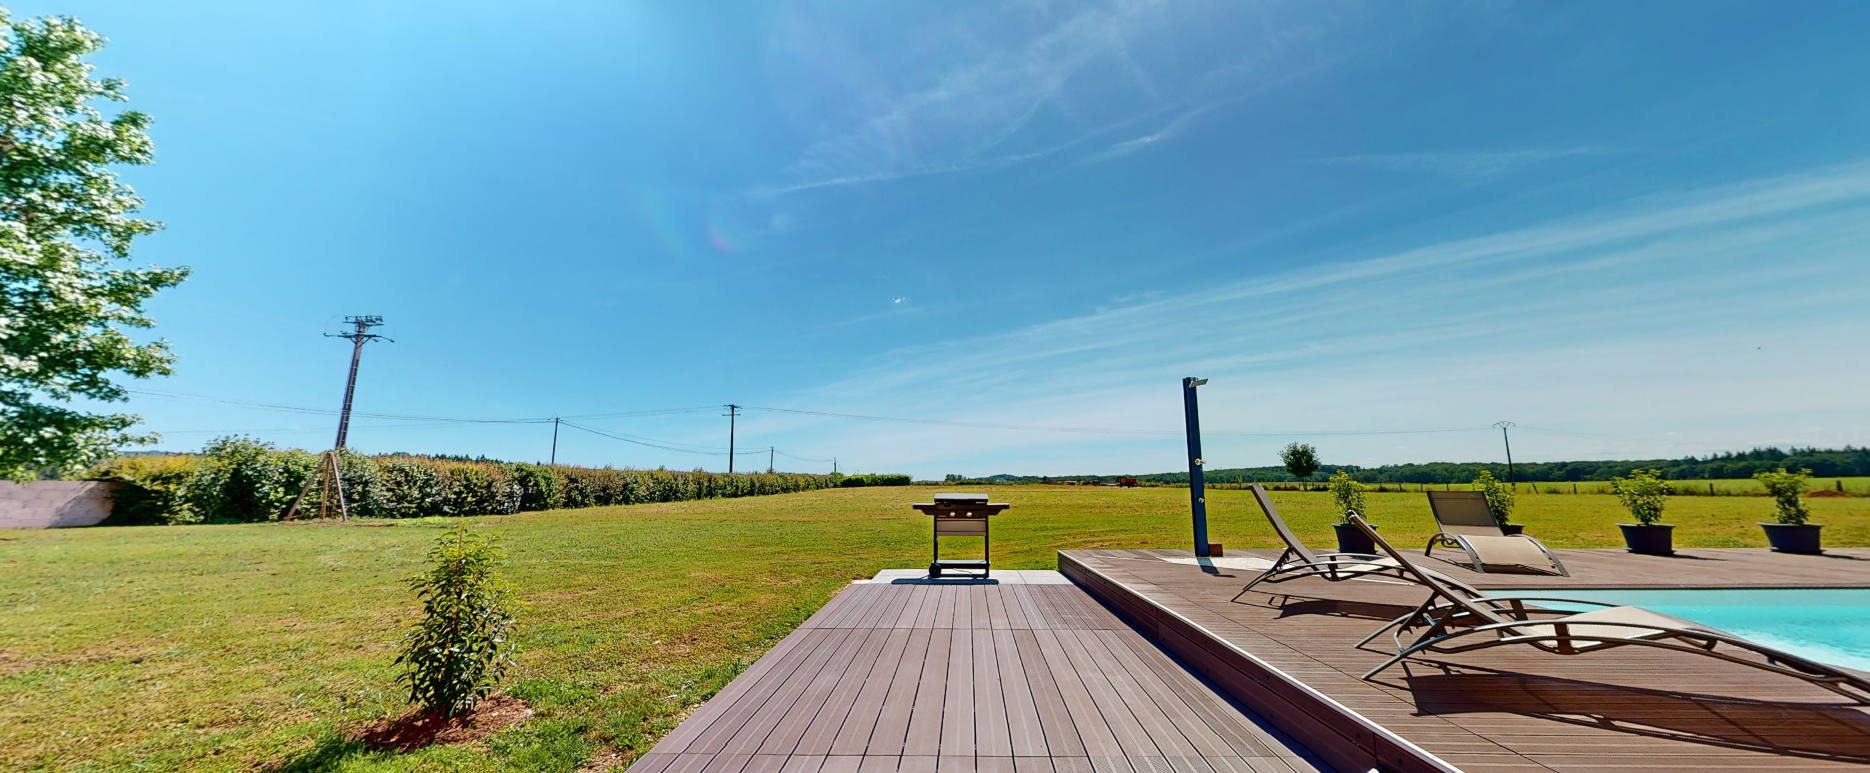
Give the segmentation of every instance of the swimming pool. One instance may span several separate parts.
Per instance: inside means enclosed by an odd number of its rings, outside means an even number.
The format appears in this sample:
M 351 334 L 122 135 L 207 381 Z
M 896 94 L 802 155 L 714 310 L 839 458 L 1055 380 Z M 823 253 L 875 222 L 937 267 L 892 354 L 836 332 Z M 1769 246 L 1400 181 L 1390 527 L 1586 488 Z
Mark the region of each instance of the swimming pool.
M 1701 589 L 1679 590 L 1603 590 L 1541 589 L 1533 590 L 1489 591 L 1490 595 L 1511 597 L 1548 595 L 1640 607 L 1701 623 L 1815 660 L 1870 672 L 1870 589 Z M 1541 603 L 1548 608 L 1568 608 L 1558 603 Z

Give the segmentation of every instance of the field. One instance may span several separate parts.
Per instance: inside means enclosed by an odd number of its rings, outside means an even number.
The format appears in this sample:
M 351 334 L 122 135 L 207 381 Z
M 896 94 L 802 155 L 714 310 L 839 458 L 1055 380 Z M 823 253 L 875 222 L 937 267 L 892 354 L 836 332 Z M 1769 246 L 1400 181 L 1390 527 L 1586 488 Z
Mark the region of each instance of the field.
M 508 575 L 529 606 L 521 618 L 521 672 L 506 690 L 532 704 L 538 715 L 479 744 L 400 754 L 367 751 L 347 737 L 368 722 L 403 709 L 390 660 L 416 606 L 402 582 L 417 571 L 428 544 L 453 522 L 426 519 L 365 525 L 279 524 L 105 528 L 40 532 L 0 532 L 0 770 L 296 771 L 515 770 L 565 771 L 625 763 L 851 579 L 927 562 L 928 522 L 906 506 L 930 489 L 873 488 L 467 519 L 476 527 L 499 534 L 512 555 Z M 995 497 L 1015 504 L 994 526 L 996 566 L 1052 569 L 1057 548 L 1187 546 L 1187 490 L 1031 486 L 994 488 Z M 1523 495 L 1515 520 L 1556 547 L 1616 547 L 1619 510 L 1613 497 Z M 1769 502 L 1754 497 L 1686 497 L 1672 500 L 1666 521 L 1677 524 L 1677 545 L 1760 546 Z M 1215 491 L 1209 496 L 1212 539 L 1235 549 L 1277 545 L 1244 491 Z M 1400 543 L 1419 546 L 1433 529 L 1421 494 L 1372 494 L 1369 515 Z M 1870 545 L 1870 498 L 1812 499 L 1829 545 Z M 1321 493 L 1278 493 L 1275 499 L 1304 540 L 1330 545 L 1329 498 Z

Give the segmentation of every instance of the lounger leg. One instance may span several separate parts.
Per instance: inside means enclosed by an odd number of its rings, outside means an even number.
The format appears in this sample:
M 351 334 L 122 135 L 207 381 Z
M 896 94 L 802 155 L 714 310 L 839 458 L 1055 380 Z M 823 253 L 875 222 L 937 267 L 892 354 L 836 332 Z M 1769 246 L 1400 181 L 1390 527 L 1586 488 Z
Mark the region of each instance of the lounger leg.
M 1261 582 L 1281 572 L 1288 558 L 1293 554 L 1289 547 L 1275 562 L 1273 566 L 1264 571 L 1245 586 L 1235 596 L 1230 599 L 1230 603 L 1236 601 L 1249 590 Z
M 1405 627 L 1425 614 L 1433 603 L 1435 599 L 1431 598 L 1415 610 L 1392 620 L 1373 632 L 1355 645 L 1354 648 L 1361 648 L 1383 633 L 1397 627 Z

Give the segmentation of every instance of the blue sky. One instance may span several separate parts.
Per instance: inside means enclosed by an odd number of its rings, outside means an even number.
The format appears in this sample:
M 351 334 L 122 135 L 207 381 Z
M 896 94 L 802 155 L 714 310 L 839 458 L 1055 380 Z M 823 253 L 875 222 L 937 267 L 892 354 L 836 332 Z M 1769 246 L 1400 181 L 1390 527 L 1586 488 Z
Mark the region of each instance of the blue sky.
M 1311 441 L 1334 463 L 1501 459 L 1497 432 L 1466 429 L 1514 420 L 1517 460 L 1673 456 L 1772 444 L 1860 444 L 1870 439 L 1864 343 L 1870 324 L 1870 54 L 1870 6 L 1855 3 L 1749 4 L 904 3 L 72 2 L 11 4 L 15 14 L 72 13 L 114 41 L 97 60 L 155 120 L 158 164 L 125 173 L 169 229 L 143 242 L 138 260 L 194 267 L 194 278 L 150 304 L 179 357 L 174 377 L 141 384 L 131 407 L 176 450 L 234 431 L 311 449 L 328 444 L 333 417 L 239 404 L 336 408 L 349 348 L 330 333 L 344 314 L 383 314 L 396 341 L 366 350 L 357 410 L 389 416 L 522 419 L 696 408 L 693 412 L 577 419 L 582 426 L 666 443 L 658 449 L 565 428 L 558 459 L 579 464 L 721 468 L 726 443 L 721 404 L 998 425 L 1136 430 L 1129 433 L 968 428 L 747 410 L 739 442 L 858 470 L 972 474 L 1155 471 L 1183 466 L 1178 378 L 1199 374 L 1210 466 L 1269 465 L 1284 442 Z M 358 417 L 353 447 L 544 459 L 551 426 Z M 829 466 L 779 457 L 785 470 Z

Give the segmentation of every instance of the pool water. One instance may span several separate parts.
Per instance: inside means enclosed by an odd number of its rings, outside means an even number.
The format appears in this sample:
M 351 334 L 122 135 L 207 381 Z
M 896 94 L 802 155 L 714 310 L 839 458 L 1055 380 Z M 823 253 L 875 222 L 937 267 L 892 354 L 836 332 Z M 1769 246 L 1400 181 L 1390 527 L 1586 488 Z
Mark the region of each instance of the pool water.
M 1539 590 L 1490 591 L 1494 596 L 1535 596 L 1548 595 L 1639 607 L 1701 623 L 1804 657 L 1853 669 L 1870 671 L 1870 589 L 1704 589 L 1682 590 Z M 1549 608 L 1561 609 L 1569 607 L 1555 603 L 1540 603 Z

